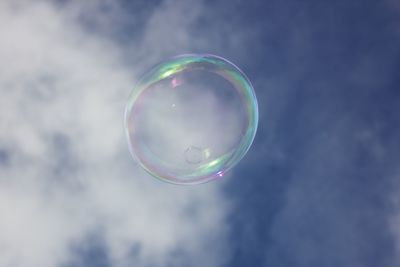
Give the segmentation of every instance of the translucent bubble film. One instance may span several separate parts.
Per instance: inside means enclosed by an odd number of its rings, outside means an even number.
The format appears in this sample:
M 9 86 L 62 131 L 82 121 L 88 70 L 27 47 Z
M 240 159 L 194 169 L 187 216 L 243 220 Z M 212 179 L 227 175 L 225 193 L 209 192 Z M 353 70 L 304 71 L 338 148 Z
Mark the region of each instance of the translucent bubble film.
M 125 113 L 125 125 L 130 151 L 137 162 L 151 175 L 164 181 L 176 184 L 199 184 L 223 177 L 225 173 L 239 162 L 247 152 L 253 141 L 256 132 L 258 120 L 258 108 L 255 94 L 250 82 L 240 69 L 225 59 L 217 56 L 205 54 L 189 54 L 175 57 L 158 65 L 145 74 L 130 94 Z

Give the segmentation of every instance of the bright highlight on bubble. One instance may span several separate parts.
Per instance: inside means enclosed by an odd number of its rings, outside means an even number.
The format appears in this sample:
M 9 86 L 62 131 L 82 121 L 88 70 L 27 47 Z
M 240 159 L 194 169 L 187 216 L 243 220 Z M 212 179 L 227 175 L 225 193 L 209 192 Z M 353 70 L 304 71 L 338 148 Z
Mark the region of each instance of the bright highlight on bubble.
M 164 181 L 176 184 L 195 184 L 204 183 L 221 177 L 241 160 L 248 150 L 252 143 L 256 132 L 258 120 L 258 110 L 256 97 L 250 82 L 240 69 L 225 59 L 217 56 L 205 54 L 189 54 L 173 58 L 158 65 L 143 76 L 130 95 L 125 114 L 125 123 L 130 151 L 137 162 L 151 175 Z

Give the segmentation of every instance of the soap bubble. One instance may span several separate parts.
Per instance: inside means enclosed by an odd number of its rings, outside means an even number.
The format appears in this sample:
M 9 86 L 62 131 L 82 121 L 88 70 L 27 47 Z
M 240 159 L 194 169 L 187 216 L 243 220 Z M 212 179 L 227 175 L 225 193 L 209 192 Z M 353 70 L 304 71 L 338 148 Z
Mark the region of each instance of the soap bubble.
M 164 181 L 176 184 L 197 184 L 207 182 L 221 177 L 230 169 L 239 162 L 248 150 L 255 136 L 258 120 L 258 110 L 256 97 L 251 84 L 241 70 L 227 60 L 217 56 L 205 54 L 189 54 L 175 57 L 158 65 L 143 76 L 130 95 L 125 114 L 125 123 L 129 146 L 131 153 L 138 163 L 151 175 Z

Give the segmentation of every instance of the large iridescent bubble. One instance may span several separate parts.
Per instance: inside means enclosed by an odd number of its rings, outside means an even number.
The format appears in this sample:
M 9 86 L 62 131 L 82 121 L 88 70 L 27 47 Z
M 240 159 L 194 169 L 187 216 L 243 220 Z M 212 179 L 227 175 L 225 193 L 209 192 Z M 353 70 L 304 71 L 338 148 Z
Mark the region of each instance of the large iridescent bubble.
M 229 61 L 217 56 L 205 54 L 188 54 L 175 57 L 160 64 L 145 74 L 133 90 L 130 95 L 125 114 L 125 123 L 130 151 L 138 163 L 151 175 L 164 181 L 176 184 L 197 184 L 207 182 L 221 177 L 241 160 L 251 145 L 256 132 L 258 120 L 258 108 L 255 94 L 250 82 L 241 70 Z

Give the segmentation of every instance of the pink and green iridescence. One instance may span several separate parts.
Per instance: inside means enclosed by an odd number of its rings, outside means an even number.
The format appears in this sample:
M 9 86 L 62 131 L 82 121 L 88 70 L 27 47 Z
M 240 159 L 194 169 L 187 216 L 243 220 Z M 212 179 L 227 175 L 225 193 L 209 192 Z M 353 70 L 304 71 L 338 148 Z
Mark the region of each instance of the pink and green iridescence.
M 254 139 L 256 133 L 258 121 L 258 108 L 256 96 L 253 88 L 250 82 L 243 72 L 233 64 L 225 59 L 214 55 L 204 54 L 188 54 L 177 56 L 158 65 L 146 74 L 142 78 L 132 91 L 129 97 L 125 112 L 125 122 L 126 132 L 131 153 L 137 162 L 151 175 L 161 180 L 175 184 L 198 184 L 207 182 L 222 177 L 226 172 L 237 164 L 242 159 L 249 149 Z M 137 130 L 142 126 L 136 125 L 138 121 L 135 117 L 141 109 L 141 98 L 145 91 L 152 87 L 153 85 L 182 73 L 195 70 L 211 72 L 221 77 L 231 84 L 239 98 L 245 114 L 245 119 L 239 139 L 234 148 L 217 157 L 196 166 L 189 172 L 181 173 L 175 166 L 171 166 L 164 160 L 153 155 L 146 143 L 137 136 Z

